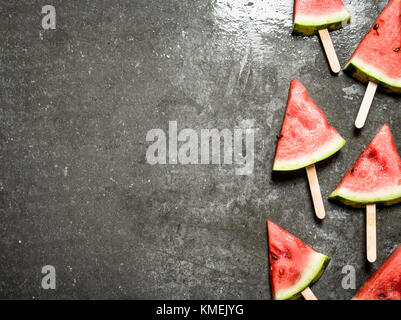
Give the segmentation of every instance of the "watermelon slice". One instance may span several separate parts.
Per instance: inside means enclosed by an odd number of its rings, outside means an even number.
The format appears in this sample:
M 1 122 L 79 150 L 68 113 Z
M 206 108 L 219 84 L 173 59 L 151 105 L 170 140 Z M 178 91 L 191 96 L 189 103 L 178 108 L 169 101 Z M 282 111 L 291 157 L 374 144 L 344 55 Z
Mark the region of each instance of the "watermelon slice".
M 273 298 L 277 300 L 295 299 L 299 297 L 302 291 L 311 285 L 319 279 L 325 270 L 330 260 L 328 257 L 315 251 L 297 238 L 272 222 L 268 220 L 267 223 L 269 243 L 270 280 Z
M 346 72 L 358 80 L 365 83 L 371 81 L 382 85 L 385 90 L 390 92 L 401 93 L 401 0 L 391 0 L 372 26 L 354 53 L 344 70 Z
M 294 22 L 293 31 L 295 34 L 306 35 L 314 35 L 321 29 L 337 30 L 350 23 L 351 18 L 344 5 L 342 0 L 294 0 Z
M 362 207 L 366 204 L 371 203 L 377 203 L 385 205 L 390 205 L 401 201 L 401 159 L 397 152 L 389 126 L 385 124 L 366 148 L 357 160 L 355 164 L 345 175 L 335 190 L 330 196 L 331 199 L 337 199 L 346 204 L 356 207 Z
M 354 299 L 359 300 L 401 300 L 401 244 L 366 283 L 360 289 L 357 293 Z
M 341 149 L 344 145 L 345 141 L 332 126 L 330 127 L 322 111 L 316 105 L 313 100 L 309 97 L 305 88 L 298 80 L 294 79 L 291 83 L 287 108 L 278 143 L 273 168 L 274 171 L 288 171 L 302 168 L 327 158 Z

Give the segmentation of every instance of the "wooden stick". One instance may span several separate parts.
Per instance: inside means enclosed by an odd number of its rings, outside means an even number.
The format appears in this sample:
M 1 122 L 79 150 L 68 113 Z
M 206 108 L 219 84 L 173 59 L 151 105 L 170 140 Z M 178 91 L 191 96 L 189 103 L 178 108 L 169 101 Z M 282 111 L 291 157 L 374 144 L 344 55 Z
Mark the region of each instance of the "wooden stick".
M 313 164 L 307 167 L 306 167 L 306 168 L 310 189 L 314 206 L 316 216 L 320 219 L 324 219 L 325 215 L 325 210 L 321 194 L 320 188 L 316 171 L 316 168 L 314 164 Z
M 367 204 L 366 209 L 366 230 L 367 252 L 367 257 L 368 261 L 372 263 L 376 261 L 377 256 L 376 235 L 376 204 Z
M 304 291 L 301 292 L 301 293 L 305 300 L 318 300 L 316 296 L 314 294 L 308 286 Z
M 377 89 L 378 84 L 370 81 L 369 81 L 364 97 L 357 116 L 355 123 L 355 127 L 359 129 L 361 129 L 364 125 L 366 121 L 374 96 Z
M 321 29 L 323 30 L 318 30 L 328 61 L 331 69 L 333 73 L 339 73 L 341 69 L 341 67 L 336 53 L 332 42 L 330 37 L 328 29 Z

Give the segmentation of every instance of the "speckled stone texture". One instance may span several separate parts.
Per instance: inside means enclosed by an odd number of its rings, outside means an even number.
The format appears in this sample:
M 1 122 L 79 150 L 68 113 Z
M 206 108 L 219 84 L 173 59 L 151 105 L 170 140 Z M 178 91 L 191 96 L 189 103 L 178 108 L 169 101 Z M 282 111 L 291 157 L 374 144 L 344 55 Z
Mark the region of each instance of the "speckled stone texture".
M 337 77 L 331 74 L 318 37 L 291 36 L 293 0 L 248 1 L 194 0 L 48 1 L 57 8 L 57 30 L 43 30 L 41 25 L 43 1 L 12 1 L 0 0 L 0 21 L 0 299 L 51 299 L 145 298 L 178 299 L 271 299 L 268 274 L 266 219 L 270 219 L 332 259 L 326 273 L 312 289 L 319 299 L 350 299 L 357 290 L 344 290 L 341 285 L 343 265 L 355 266 L 357 289 L 361 286 L 401 241 L 401 222 L 400 205 L 378 209 L 378 261 L 369 267 L 365 257 L 365 212 L 327 201 L 327 197 L 381 126 L 387 121 L 392 129 L 397 147 L 401 150 L 401 128 L 400 97 L 377 93 L 365 128 L 359 133 L 354 131 L 353 122 L 366 87 L 342 73 Z M 284 114 L 290 80 L 295 77 L 302 81 L 311 96 L 348 143 L 337 155 L 317 165 L 327 216 L 323 223 L 315 220 L 305 172 L 272 175 L 271 170 L 276 142 Z M 252 176 L 236 176 L 233 166 L 199 165 L 174 165 L 152 166 L 146 162 L 146 133 L 153 128 L 167 129 L 169 121 L 177 121 L 179 129 L 233 128 L 246 119 L 255 119 L 255 168 Z M 340 60 L 343 66 L 387 1 L 344 0 L 352 18 L 352 25 L 331 34 Z M 41 267 L 52 264 L 57 270 L 57 290 L 42 290 Z

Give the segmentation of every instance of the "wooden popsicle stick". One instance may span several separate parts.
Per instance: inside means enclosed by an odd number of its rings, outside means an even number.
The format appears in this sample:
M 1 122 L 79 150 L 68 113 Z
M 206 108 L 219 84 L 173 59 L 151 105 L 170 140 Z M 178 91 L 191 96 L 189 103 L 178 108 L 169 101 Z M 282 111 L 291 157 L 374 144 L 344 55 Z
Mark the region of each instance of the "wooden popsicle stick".
M 317 298 L 309 287 L 308 287 L 303 291 L 301 293 L 305 300 L 318 300 Z
M 374 96 L 377 89 L 378 84 L 370 81 L 369 81 L 364 97 L 357 116 L 355 123 L 355 127 L 359 129 L 361 129 L 364 125 L 366 121 Z
M 320 219 L 324 219 L 325 215 L 325 210 L 321 194 L 320 188 L 316 171 L 316 168 L 314 164 L 313 164 L 307 167 L 306 167 L 306 168 L 310 189 L 314 206 L 316 216 Z
M 372 263 L 376 261 L 377 256 L 376 233 L 376 204 L 367 204 L 366 209 L 366 225 L 367 257 L 368 261 Z
M 318 30 L 320 38 L 322 42 L 328 61 L 331 69 L 333 73 L 339 73 L 341 69 L 341 68 L 337 55 L 330 37 L 328 29 L 321 29 L 323 30 Z

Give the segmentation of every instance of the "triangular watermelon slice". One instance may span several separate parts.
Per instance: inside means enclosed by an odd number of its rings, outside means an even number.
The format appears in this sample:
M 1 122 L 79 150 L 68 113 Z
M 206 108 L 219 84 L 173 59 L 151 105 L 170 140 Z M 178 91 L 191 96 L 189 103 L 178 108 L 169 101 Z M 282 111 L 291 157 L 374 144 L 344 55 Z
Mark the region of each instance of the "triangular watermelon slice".
M 293 31 L 295 34 L 308 35 L 316 34 L 318 30 L 323 29 L 336 30 L 341 28 L 350 23 L 351 18 L 344 5 L 342 0 L 294 0 L 294 22 Z
M 335 190 L 329 198 L 339 200 L 346 204 L 358 207 L 362 207 L 366 204 L 371 203 L 379 203 L 385 205 L 390 205 L 401 201 L 401 159 L 397 152 L 389 126 L 385 124 L 362 153 L 354 165 L 345 175 Z
M 344 70 L 349 74 L 358 80 L 365 83 L 371 81 L 382 85 L 385 90 L 397 93 L 401 93 L 401 0 L 391 0 L 386 7 L 373 24 L 369 31 L 360 44 L 346 66 Z
M 273 299 L 280 300 L 294 299 L 298 298 L 303 290 L 310 286 L 319 279 L 325 270 L 330 260 L 327 256 L 317 252 L 297 238 L 272 222 L 268 220 L 267 222 L 269 245 L 270 280 Z
M 357 293 L 354 299 L 357 300 L 401 300 L 401 244 L 374 274 L 360 289 Z
M 273 168 L 274 171 L 288 171 L 303 168 L 329 157 L 344 146 L 345 141 L 334 128 L 329 125 L 325 116 L 321 110 L 317 107 L 313 100 L 309 97 L 305 88 L 298 80 L 293 79 L 290 86 L 289 95 L 286 112 L 277 147 Z

